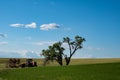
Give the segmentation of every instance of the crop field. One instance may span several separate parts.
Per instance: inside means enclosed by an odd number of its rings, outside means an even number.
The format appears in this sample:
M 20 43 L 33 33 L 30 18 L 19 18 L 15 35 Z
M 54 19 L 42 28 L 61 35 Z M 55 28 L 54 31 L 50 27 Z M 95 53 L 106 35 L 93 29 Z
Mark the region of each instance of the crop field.
M 120 59 L 72 59 L 71 64 L 68 66 L 60 66 L 55 62 L 51 62 L 44 67 L 42 65 L 42 60 L 40 59 L 36 59 L 34 60 L 38 62 L 38 67 L 26 68 L 18 68 L 6 69 L 4 66 L 4 60 L 5 62 L 9 59 L 1 59 L 0 62 L 1 69 L 0 72 L 0 80 L 120 80 Z M 24 60 L 26 59 L 22 59 L 22 62 L 26 61 Z

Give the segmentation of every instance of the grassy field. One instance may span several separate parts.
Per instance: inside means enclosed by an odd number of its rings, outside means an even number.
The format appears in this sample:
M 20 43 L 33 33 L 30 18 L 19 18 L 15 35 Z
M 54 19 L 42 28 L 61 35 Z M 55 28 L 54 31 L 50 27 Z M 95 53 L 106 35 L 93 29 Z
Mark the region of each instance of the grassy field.
M 58 66 L 54 66 L 40 67 L 28 68 L 18 69 L 14 69 L 2 70 L 0 73 L 0 80 L 120 80 L 120 63 L 106 63 L 102 64 L 94 64 L 78 65 L 64 66 L 62 67 Z
M 72 59 L 70 63 L 70 65 L 75 65 L 86 64 L 90 64 L 103 63 L 107 63 L 120 62 L 120 58 L 105 58 L 103 59 Z M 9 59 L 10 58 L 0 58 L 0 69 L 2 69 L 6 67 L 6 64 Z M 40 66 L 44 66 L 42 65 L 43 63 L 43 59 L 34 59 L 34 61 L 36 61 L 39 67 Z M 48 66 L 59 66 L 59 64 L 54 61 L 55 62 L 50 62 L 50 63 L 46 65 Z M 26 59 L 24 58 L 20 59 L 21 61 L 21 63 L 25 63 Z M 65 65 L 64 59 L 63 61 L 64 65 Z
M 0 73 L 0 80 L 120 80 L 120 59 L 72 59 L 71 64 L 70 66 L 56 66 L 59 65 L 54 62 L 49 64 L 45 67 L 41 66 L 42 60 L 37 59 L 36 61 L 40 61 L 39 63 L 39 67 L 28 68 L 24 68 L 10 69 L 1 68 Z M 2 62 L 8 60 L 6 59 L 1 59 L 0 62 L 0 64 L 4 64 L 4 62 Z M 24 59 L 21 60 L 24 62 Z

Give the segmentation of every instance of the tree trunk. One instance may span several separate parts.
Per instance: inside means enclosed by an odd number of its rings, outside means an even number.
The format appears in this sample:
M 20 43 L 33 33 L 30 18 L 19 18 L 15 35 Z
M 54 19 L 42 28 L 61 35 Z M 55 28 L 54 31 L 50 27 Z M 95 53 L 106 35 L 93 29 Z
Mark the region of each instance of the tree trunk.
M 72 57 L 67 57 L 65 58 L 66 64 L 67 65 L 69 65 L 71 58 Z
M 61 59 L 60 61 L 57 62 L 60 64 L 61 67 L 63 64 Z
M 57 62 L 62 66 L 63 65 L 62 60 L 62 56 L 58 56 L 57 58 Z

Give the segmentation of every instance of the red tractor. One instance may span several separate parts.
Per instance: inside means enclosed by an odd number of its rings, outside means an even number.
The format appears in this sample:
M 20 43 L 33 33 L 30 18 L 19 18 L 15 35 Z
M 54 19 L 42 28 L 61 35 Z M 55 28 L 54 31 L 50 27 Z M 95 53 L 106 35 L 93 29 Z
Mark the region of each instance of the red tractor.
M 37 66 L 37 62 L 34 62 L 33 59 L 26 59 L 26 63 L 27 67 L 33 67 Z
M 27 67 L 36 67 L 37 66 L 37 62 L 34 62 L 33 59 L 26 59 L 26 63 L 24 63 L 20 65 L 22 68 Z

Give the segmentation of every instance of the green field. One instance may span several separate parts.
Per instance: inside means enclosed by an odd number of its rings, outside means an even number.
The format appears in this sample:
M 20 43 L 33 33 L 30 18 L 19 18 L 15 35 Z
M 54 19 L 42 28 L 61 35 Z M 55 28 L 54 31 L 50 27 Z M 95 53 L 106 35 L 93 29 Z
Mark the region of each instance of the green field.
M 49 64 L 45 67 L 43 67 L 40 63 L 43 61 L 37 60 L 35 61 L 40 61 L 39 66 L 40 67 L 26 68 L 19 68 L 9 69 L 1 68 L 0 73 L 0 80 L 120 80 L 120 59 L 73 59 L 71 63 L 71 65 L 67 66 L 62 66 L 62 67 L 58 65 L 54 62 Z M 5 59 L 1 60 L 1 65 L 2 64 L 5 64 L 2 61 L 7 61 L 5 60 L 7 59 Z

